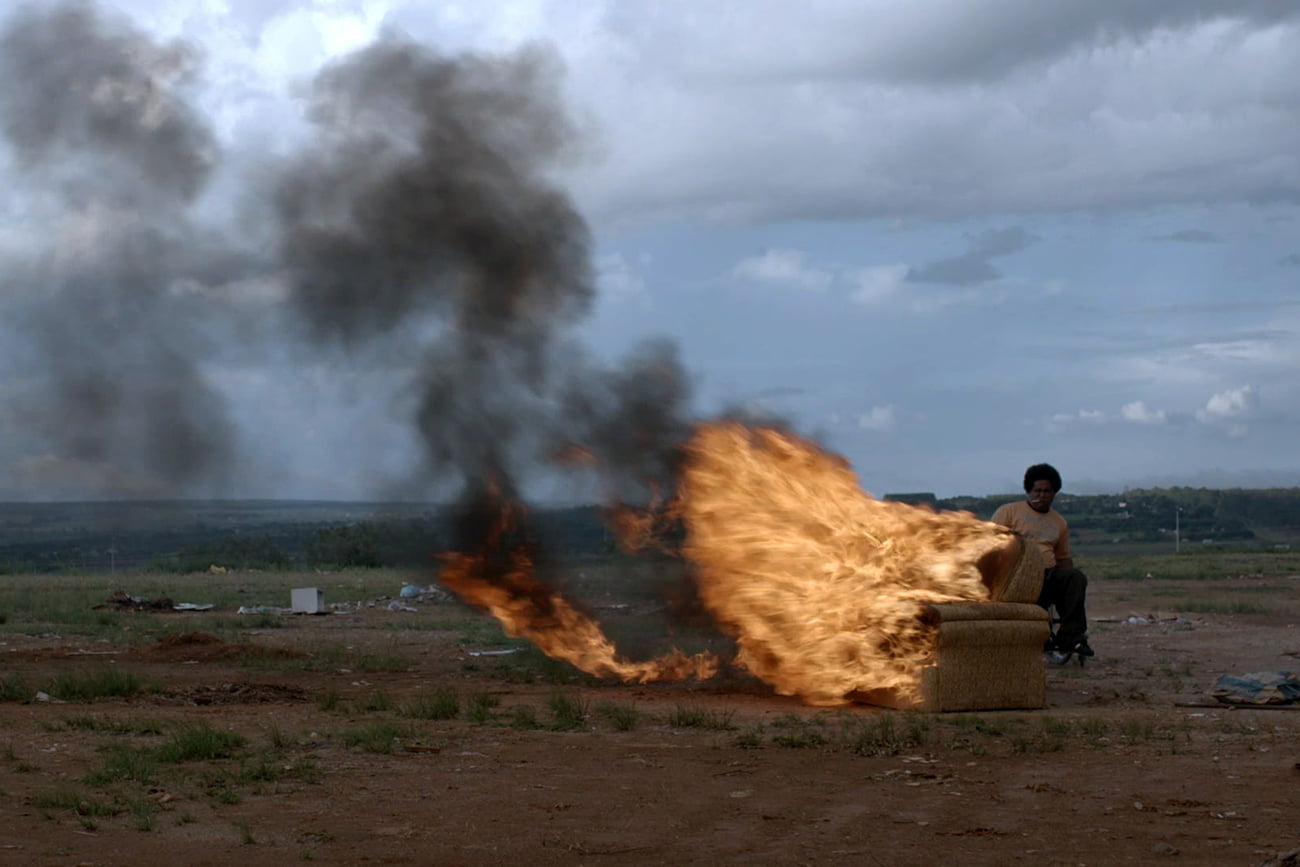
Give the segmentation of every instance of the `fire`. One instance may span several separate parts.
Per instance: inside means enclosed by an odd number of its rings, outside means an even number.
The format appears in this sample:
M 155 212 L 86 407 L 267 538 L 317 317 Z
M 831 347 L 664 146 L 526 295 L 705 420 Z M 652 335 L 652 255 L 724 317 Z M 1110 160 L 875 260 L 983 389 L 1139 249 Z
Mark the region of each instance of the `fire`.
M 739 650 L 734 661 L 782 693 L 819 705 L 842 704 L 858 691 L 889 690 L 906 699 L 916 695 L 921 670 L 933 657 L 933 633 L 924 616 L 927 603 L 989 598 L 981 566 L 1015 556 L 1020 547 L 1011 531 L 968 515 L 875 500 L 863 491 L 848 462 L 787 431 L 728 422 L 700 426 L 690 442 L 669 517 L 681 521 L 687 532 L 683 555 L 694 565 L 700 598 L 714 619 L 735 638 Z M 712 677 L 719 664 L 709 653 L 690 657 L 676 650 L 647 662 L 625 662 L 596 622 L 537 580 L 529 545 L 504 543 L 514 525 L 517 507 L 501 503 L 479 551 L 444 555 L 441 581 L 467 601 L 492 613 L 512 636 L 524 636 L 546 653 L 590 673 L 637 681 Z M 630 548 L 645 547 L 661 525 L 664 512 L 615 509 L 606 514 Z
M 677 506 L 688 531 L 685 555 L 697 565 L 700 597 L 715 619 L 737 637 L 738 663 L 785 695 L 797 695 L 810 704 L 840 704 L 853 692 L 884 689 L 915 696 L 920 670 L 932 657 L 932 634 L 922 617 L 926 603 L 989 598 L 978 564 L 985 557 L 1000 554 L 1018 545 L 1010 531 L 963 513 L 946 513 L 870 498 L 844 459 L 825 453 L 808 440 L 776 429 L 721 423 L 701 427 L 690 443 Z
M 455 553 L 444 554 L 440 581 L 470 604 L 486 610 L 499 620 L 509 636 L 526 638 L 551 657 L 565 661 L 582 670 L 598 676 L 614 675 L 625 681 L 644 682 L 660 680 L 707 679 L 717 672 L 717 659 L 706 652 L 691 657 L 677 650 L 646 662 L 621 661 L 614 646 L 595 621 L 537 580 L 530 547 L 525 541 L 508 542 L 508 538 L 515 525 L 519 506 L 499 501 L 494 521 L 477 554 Z

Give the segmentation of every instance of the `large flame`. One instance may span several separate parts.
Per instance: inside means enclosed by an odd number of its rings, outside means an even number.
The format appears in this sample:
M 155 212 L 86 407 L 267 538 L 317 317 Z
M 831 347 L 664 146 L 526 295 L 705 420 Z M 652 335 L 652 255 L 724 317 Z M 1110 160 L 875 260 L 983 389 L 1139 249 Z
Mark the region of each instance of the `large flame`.
M 701 426 L 688 444 L 677 495 L 667 511 L 687 529 L 684 554 L 695 567 L 700 599 L 711 614 L 738 642 L 737 663 L 784 694 L 818 705 L 842 704 L 856 691 L 890 690 L 903 699 L 916 697 L 922 668 L 932 660 L 934 632 L 924 616 L 927 603 L 989 598 L 983 568 L 1003 568 L 1019 549 L 1014 533 L 973 516 L 875 500 L 863 491 L 848 462 L 785 430 L 727 422 Z M 465 600 L 492 613 L 512 636 L 524 636 L 548 654 L 590 673 L 637 681 L 712 677 L 718 661 L 707 653 L 689 657 L 679 651 L 645 662 L 624 662 L 597 623 L 537 580 L 528 545 L 503 545 L 518 506 L 500 502 L 495 522 L 476 552 L 444 555 L 441 581 Z M 606 515 L 631 549 L 653 542 L 664 512 L 614 509 Z
M 677 504 L 688 531 L 685 555 L 697 565 L 700 597 L 715 618 L 735 635 L 739 646 L 738 662 L 783 694 L 795 695 L 812 704 L 839 704 L 855 691 L 894 690 L 904 697 L 916 695 L 920 669 L 932 658 L 933 633 L 922 617 L 926 603 L 989 597 L 977 562 L 1017 546 L 1011 532 L 965 513 L 944 512 L 877 500 L 864 493 L 845 459 L 825 453 L 809 441 L 779 430 L 726 423 L 702 426 L 690 444 Z
M 445 553 L 440 577 L 442 582 L 466 601 L 489 612 L 499 620 L 509 636 L 526 638 L 548 655 L 597 676 L 613 675 L 625 681 L 645 682 L 659 680 L 707 679 L 717 672 L 717 659 L 706 652 L 689 657 L 677 649 L 649 661 L 631 662 L 619 659 L 616 648 L 596 622 L 537 580 L 529 544 L 506 541 L 515 524 L 519 505 L 499 500 L 496 518 L 476 553 Z

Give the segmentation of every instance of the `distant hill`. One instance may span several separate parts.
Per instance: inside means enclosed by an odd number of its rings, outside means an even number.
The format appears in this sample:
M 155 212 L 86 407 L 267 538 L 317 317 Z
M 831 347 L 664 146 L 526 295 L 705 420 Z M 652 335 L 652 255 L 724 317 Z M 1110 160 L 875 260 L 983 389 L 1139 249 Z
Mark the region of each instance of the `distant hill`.
M 132 569 L 194 570 L 214 564 L 234 568 L 257 568 L 428 565 L 452 544 L 448 508 L 439 504 L 252 501 L 142 501 L 61 503 L 0 503 L 0 572 Z M 1069 521 L 1073 535 L 1082 545 L 1171 543 L 1177 526 L 1179 538 L 1189 544 L 1265 546 L 1300 542 L 1300 488 L 1258 489 L 1171 488 L 1135 490 L 1110 495 L 1059 495 L 1055 505 Z M 530 528 L 552 556 L 563 561 L 612 555 L 618 548 L 598 506 L 536 509 L 530 513 Z M 1020 499 L 1020 494 L 941 498 L 921 492 L 885 495 L 889 499 L 937 509 L 967 511 L 987 520 L 1000 504 Z

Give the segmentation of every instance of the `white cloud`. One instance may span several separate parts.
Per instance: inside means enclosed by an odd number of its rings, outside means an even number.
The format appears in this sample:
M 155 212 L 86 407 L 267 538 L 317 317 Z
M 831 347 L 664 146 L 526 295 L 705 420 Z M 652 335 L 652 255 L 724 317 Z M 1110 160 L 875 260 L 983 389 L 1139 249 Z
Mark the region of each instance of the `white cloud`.
M 1140 424 L 1158 425 L 1167 423 L 1166 411 L 1148 408 L 1144 401 L 1139 400 L 1128 403 L 1121 407 L 1120 413 L 1122 418 L 1127 421 Z
M 885 405 L 873 406 L 868 412 L 860 414 L 857 419 L 857 426 L 862 429 L 883 432 L 891 430 L 895 427 L 897 420 L 897 414 L 896 407 L 891 404 Z
M 830 272 L 810 266 L 805 260 L 805 254 L 801 251 L 790 249 L 771 249 L 757 256 L 742 260 L 733 269 L 733 275 L 766 283 L 816 291 L 826 290 L 835 279 Z
M 851 300 L 857 303 L 867 305 L 881 304 L 894 298 L 904 282 L 909 270 L 908 265 L 896 264 L 895 265 L 875 266 L 860 269 L 850 275 L 856 285 L 850 296 Z
M 1227 390 L 1211 395 L 1204 408 L 1196 412 L 1197 421 L 1208 424 L 1224 424 L 1230 435 L 1241 436 L 1248 432 L 1243 420 L 1254 415 L 1259 405 L 1259 394 L 1257 389 L 1250 385 L 1246 385 Z
M 1107 423 L 1111 418 L 1103 411 L 1082 409 L 1076 412 L 1057 413 L 1050 417 L 1044 426 L 1048 433 L 1057 434 L 1063 433 L 1071 427 L 1077 424 L 1099 425 Z

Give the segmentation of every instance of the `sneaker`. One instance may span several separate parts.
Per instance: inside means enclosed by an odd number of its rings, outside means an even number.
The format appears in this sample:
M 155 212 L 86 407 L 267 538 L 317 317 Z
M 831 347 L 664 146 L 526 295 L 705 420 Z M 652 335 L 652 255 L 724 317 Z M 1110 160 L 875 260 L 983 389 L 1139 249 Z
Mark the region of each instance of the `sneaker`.
M 1054 649 L 1045 652 L 1044 656 L 1047 662 L 1056 665 L 1064 665 L 1070 659 L 1070 654 Z
M 1085 638 L 1076 644 L 1073 650 L 1074 653 L 1081 657 L 1091 657 L 1095 656 L 1095 652 L 1090 647 Z

